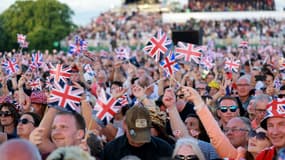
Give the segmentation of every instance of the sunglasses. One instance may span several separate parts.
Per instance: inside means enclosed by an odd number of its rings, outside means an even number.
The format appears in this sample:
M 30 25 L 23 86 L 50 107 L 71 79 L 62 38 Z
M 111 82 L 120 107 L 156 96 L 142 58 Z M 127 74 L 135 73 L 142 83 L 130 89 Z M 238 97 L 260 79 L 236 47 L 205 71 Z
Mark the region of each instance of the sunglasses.
M 175 155 L 174 158 L 174 160 L 199 160 L 199 158 L 195 155 Z
M 278 98 L 285 98 L 285 94 L 280 94 L 279 93 Z
M 182 98 L 180 99 L 184 98 L 184 94 L 179 94 L 181 95 L 177 95 L 177 97 Z
M 231 106 L 220 106 L 219 109 L 221 112 L 225 113 L 229 110 L 228 109 L 232 112 L 236 112 L 236 111 L 238 108 L 238 106 L 233 106 L 235 105 Z
M 251 138 L 256 137 L 257 140 L 263 140 L 267 139 L 266 133 L 264 132 L 257 132 L 253 130 L 249 132 L 249 137 Z
M 22 120 L 21 118 L 18 122 L 18 123 L 25 124 L 31 123 L 34 124 L 34 122 L 27 120 L 29 119 L 24 118 Z
M 8 111 L 0 111 L 0 116 L 3 117 L 1 116 L 7 117 L 12 115 L 12 113 Z

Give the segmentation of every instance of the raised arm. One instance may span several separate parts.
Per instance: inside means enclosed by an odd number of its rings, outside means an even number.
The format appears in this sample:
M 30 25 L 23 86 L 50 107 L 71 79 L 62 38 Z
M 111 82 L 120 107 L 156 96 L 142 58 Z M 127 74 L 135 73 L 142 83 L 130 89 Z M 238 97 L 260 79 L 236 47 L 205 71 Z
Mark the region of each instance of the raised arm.
M 30 135 L 30 141 L 38 147 L 41 153 L 49 153 L 53 151 L 56 147 L 54 143 L 52 142 L 50 138 L 51 130 L 51 126 L 57 112 L 58 111 L 54 108 L 50 107 L 44 115 L 44 116 L 39 126 L 40 127 L 35 128 Z
M 167 88 L 165 92 L 162 100 L 164 104 L 167 108 L 170 120 L 170 123 L 172 131 L 174 134 L 176 138 L 182 138 L 180 137 L 190 136 L 185 125 L 180 117 L 180 116 L 176 107 L 176 97 L 172 88 Z
M 196 112 L 200 119 L 210 138 L 212 144 L 216 150 L 219 156 L 223 158 L 236 158 L 238 153 L 236 148 L 231 144 L 229 140 L 222 131 L 219 126 L 217 122 L 204 102 L 201 97 L 196 90 L 190 87 L 183 87 L 182 91 L 184 92 L 184 96 L 188 99 L 187 100 L 194 102 Z

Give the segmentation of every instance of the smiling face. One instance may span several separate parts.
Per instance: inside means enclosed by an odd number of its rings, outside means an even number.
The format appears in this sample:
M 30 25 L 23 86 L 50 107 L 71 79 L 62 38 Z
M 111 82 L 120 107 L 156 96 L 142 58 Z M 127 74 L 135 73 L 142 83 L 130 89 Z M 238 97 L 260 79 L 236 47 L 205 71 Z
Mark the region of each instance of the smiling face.
M 277 150 L 281 148 L 285 147 L 285 118 L 273 117 L 267 119 L 267 133 L 269 138 L 273 145 L 273 146 L 277 148 Z
M 28 114 L 23 114 L 20 119 L 20 121 L 17 126 L 17 133 L 19 137 L 24 138 L 29 138 L 30 133 L 35 129 L 34 123 L 35 123 L 32 116 Z
M 257 128 L 254 132 L 254 134 L 249 134 L 248 149 L 248 151 L 254 154 L 258 154 L 259 153 L 264 149 L 271 146 L 271 143 L 269 139 L 266 135 L 266 130 L 265 130 L 261 128 Z
M 225 124 L 231 119 L 238 116 L 239 115 L 239 111 L 238 107 L 236 110 L 231 110 L 230 107 L 233 106 L 237 106 L 236 102 L 233 100 L 229 99 L 225 99 L 221 101 L 219 107 L 220 105 L 220 107 L 217 111 L 217 115 L 219 116 L 222 123 Z M 226 112 L 222 112 L 221 107 L 225 107 L 227 108 L 227 111 Z
M 57 115 L 54 120 L 52 126 L 51 138 L 57 147 L 69 146 L 74 145 L 78 145 L 82 139 L 84 135 L 84 131 L 82 130 L 78 130 L 76 127 L 76 122 L 74 117 L 70 115 Z

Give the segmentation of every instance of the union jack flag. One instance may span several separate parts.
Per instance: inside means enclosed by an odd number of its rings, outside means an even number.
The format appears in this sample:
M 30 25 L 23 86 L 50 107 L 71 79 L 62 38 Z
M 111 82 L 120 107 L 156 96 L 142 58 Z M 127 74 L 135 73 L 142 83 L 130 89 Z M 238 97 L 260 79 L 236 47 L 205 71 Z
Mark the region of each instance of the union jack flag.
M 39 51 L 36 53 L 32 54 L 32 64 L 37 68 L 39 68 L 43 63 L 43 54 Z
M 129 59 L 129 53 L 130 55 L 128 48 L 122 47 L 117 48 L 115 49 L 116 57 L 119 59 L 124 60 Z
M 25 42 L 20 44 L 20 47 L 24 48 L 28 48 L 29 42 L 25 41 Z
M 33 91 L 36 90 L 42 90 L 40 78 L 30 81 L 29 85 Z
M 240 60 L 234 60 L 226 58 L 224 70 L 225 68 L 226 71 L 233 72 L 237 73 L 240 65 Z
M 16 58 L 10 58 L 12 59 L 7 59 L 7 60 L 2 62 L 2 66 L 5 70 L 6 74 L 10 75 L 17 72 L 18 70 L 19 72 L 19 67 L 16 61 Z
M 128 101 L 127 97 L 128 96 L 124 95 L 122 96 L 118 98 L 117 97 L 117 101 L 116 106 L 118 104 L 120 106 L 124 106 L 128 104 L 129 104 Z
M 80 104 L 81 96 L 84 92 L 84 90 L 80 87 L 74 84 L 69 85 L 67 82 L 61 80 L 59 83 L 55 82 L 53 85 L 53 87 L 50 93 L 50 97 L 48 99 L 49 106 L 58 107 L 64 108 L 68 110 L 72 110 L 77 112 L 80 113 Z
M 170 54 L 169 52 L 168 56 L 165 57 L 164 60 L 163 59 L 160 63 L 160 65 L 164 70 L 167 74 L 169 76 L 173 75 L 174 72 L 179 70 L 180 69 L 179 65 L 176 61 L 175 55 L 172 50 L 171 48 Z
M 115 98 L 111 97 L 107 100 L 106 95 L 105 97 L 105 92 L 102 88 L 101 91 L 100 96 L 99 94 L 95 107 L 94 105 L 94 110 L 96 113 L 96 118 L 97 118 L 102 121 L 105 121 L 106 123 L 110 122 L 110 121 L 117 112 L 118 112 L 121 107 L 115 105 L 117 101 Z
M 53 86 L 53 81 L 49 78 L 51 77 L 47 77 L 45 81 L 45 87 L 46 89 L 51 90 Z
M 22 43 L 26 42 L 26 36 L 22 34 L 17 34 L 17 42 L 20 44 L 24 44 Z
M 248 42 L 246 41 L 241 41 L 238 47 L 240 48 L 247 49 L 248 47 Z
M 71 77 L 71 67 L 67 66 L 63 66 L 62 64 L 57 64 L 55 68 L 51 63 L 50 66 L 51 67 L 49 71 L 51 79 L 52 79 L 56 82 L 57 82 L 61 79 L 65 81 Z
M 85 72 L 89 74 L 91 76 L 95 76 L 96 75 L 95 72 L 90 65 L 91 64 L 86 64 L 84 67 Z
M 278 100 L 273 100 L 272 102 L 267 105 L 266 113 L 264 117 L 264 119 L 270 117 L 276 116 L 280 117 L 284 117 L 285 115 L 285 100 L 283 99 L 276 99 Z
M 85 52 L 83 51 L 87 51 L 87 43 L 86 41 L 79 38 L 80 37 L 75 37 L 75 42 L 73 45 L 72 43 L 70 44 L 69 53 L 76 56 L 76 55 L 80 55 L 78 54 Z
M 178 47 L 176 47 L 175 52 L 178 53 L 177 59 L 181 59 L 184 58 L 184 61 L 189 62 L 191 62 L 192 59 L 195 63 L 199 64 L 200 59 L 202 55 L 202 50 L 205 49 L 203 46 L 199 46 L 197 47 L 193 45 L 195 44 L 188 43 L 178 42 Z
M 202 57 L 201 60 L 200 64 L 203 69 L 210 70 L 213 68 L 214 64 L 210 58 L 208 57 Z
M 162 30 L 159 30 L 154 37 L 153 36 L 143 49 L 145 52 L 146 53 L 153 58 L 155 58 L 155 61 L 158 62 L 161 60 L 163 55 L 166 54 L 171 47 L 172 45 L 172 41 L 167 37 L 166 33 L 163 33 Z

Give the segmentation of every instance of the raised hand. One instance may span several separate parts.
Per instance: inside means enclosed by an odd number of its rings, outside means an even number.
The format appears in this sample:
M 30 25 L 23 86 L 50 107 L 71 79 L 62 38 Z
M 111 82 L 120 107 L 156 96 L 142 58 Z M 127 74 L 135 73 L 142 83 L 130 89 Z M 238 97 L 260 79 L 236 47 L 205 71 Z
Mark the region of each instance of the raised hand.
M 44 130 L 46 129 L 39 127 L 38 127 L 34 129 L 31 133 L 29 137 L 30 142 L 36 145 L 39 145 L 43 143 L 43 138 Z
M 127 88 L 119 87 L 115 89 L 112 93 L 112 97 L 117 98 L 118 98 L 124 95 L 125 92 L 126 94 Z
M 163 103 L 167 108 L 176 107 L 176 97 L 173 89 L 172 88 L 167 88 L 169 89 L 166 89 L 164 94 L 163 96 L 163 100 L 162 98 Z
M 184 97 L 189 101 L 192 101 L 193 102 L 195 106 L 199 106 L 204 104 L 204 102 L 202 98 L 196 90 L 191 87 L 182 87 L 182 92 L 184 93 Z

